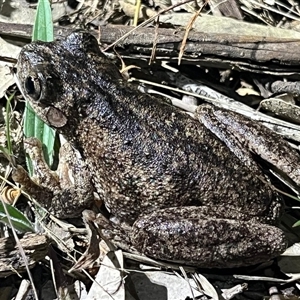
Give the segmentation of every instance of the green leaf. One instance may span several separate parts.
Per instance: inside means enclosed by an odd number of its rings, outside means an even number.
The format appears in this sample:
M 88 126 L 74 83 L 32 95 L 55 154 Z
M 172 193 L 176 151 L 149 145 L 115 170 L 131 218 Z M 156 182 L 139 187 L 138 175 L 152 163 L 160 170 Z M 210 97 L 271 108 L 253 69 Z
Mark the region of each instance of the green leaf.
M 49 42 L 54 40 L 53 27 L 51 8 L 49 0 L 39 0 L 37 8 L 36 16 L 34 25 L 32 39 L 33 41 L 38 40 Z
M 27 101 L 25 108 L 24 127 L 24 135 L 27 137 L 35 137 L 39 139 L 45 147 L 43 147 L 43 152 L 46 163 L 51 166 L 53 161 L 54 151 L 55 135 L 55 131 L 42 121 L 35 113 Z M 27 165 L 29 173 L 32 176 L 33 173 L 31 160 L 27 159 Z
M 292 227 L 298 227 L 300 224 L 300 220 L 296 222 L 295 222 Z
M 31 223 L 24 214 L 14 207 L 8 204 L 5 204 L 7 210 L 10 216 L 11 221 L 14 228 L 16 230 L 23 233 L 28 232 L 34 232 L 34 229 Z M 0 222 L 4 223 L 9 226 L 10 224 L 6 215 L 3 203 L 0 202 Z
M 1 152 L 3 156 L 13 165 L 15 165 L 15 158 L 11 152 L 12 151 L 2 146 L 0 146 L 0 154 Z
M 46 146 L 43 149 L 45 159 L 49 166 L 51 166 L 53 162 L 54 149 L 55 137 L 55 131 L 37 117 L 35 113 L 27 101 L 25 109 L 24 134 L 27 137 L 36 137 Z M 35 22 L 34 24 L 32 40 L 39 40 L 47 42 L 53 41 L 54 36 L 53 33 L 53 26 L 51 10 L 50 2 L 47 0 L 39 0 L 37 10 Z M 32 163 L 27 157 L 27 165 L 30 176 L 33 174 Z
M 11 154 L 9 150 L 9 149 L 6 148 L 2 146 L 0 146 L 0 151 L 6 158 L 10 156 Z
M 10 116 L 10 110 L 11 106 L 10 105 L 11 101 L 15 94 L 14 92 L 10 97 L 8 97 L 6 104 L 6 118 L 5 122 L 6 132 L 7 145 L 7 149 L 10 155 L 11 153 L 12 155 L 12 146 L 10 134 L 10 126 L 9 122 Z

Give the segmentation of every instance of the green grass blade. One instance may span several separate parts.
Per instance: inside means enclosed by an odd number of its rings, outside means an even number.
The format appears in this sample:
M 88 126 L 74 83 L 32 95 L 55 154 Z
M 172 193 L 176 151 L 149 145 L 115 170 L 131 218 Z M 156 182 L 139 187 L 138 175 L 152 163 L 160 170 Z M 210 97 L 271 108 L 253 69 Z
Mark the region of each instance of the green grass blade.
M 12 146 L 10 134 L 10 126 L 9 122 L 10 116 L 10 110 L 11 106 L 10 105 L 11 101 L 15 94 L 14 92 L 10 97 L 8 97 L 6 104 L 6 118 L 5 122 L 6 127 L 6 131 L 7 147 L 9 154 L 12 154 Z
M 25 137 L 36 137 L 46 146 L 43 150 L 45 159 L 47 163 L 51 166 L 53 162 L 53 157 L 54 151 L 53 151 L 55 140 L 55 130 L 52 129 L 37 117 L 27 101 L 25 109 L 24 131 Z M 51 10 L 50 2 L 47 0 L 39 0 L 38 4 L 36 17 L 33 30 L 32 40 L 39 40 L 47 42 L 53 41 L 54 36 L 53 33 L 53 26 Z M 28 158 L 27 160 L 27 165 L 30 175 L 32 175 L 32 164 Z
M 17 209 L 9 204 L 5 204 L 7 210 L 10 216 L 11 222 L 15 230 L 25 233 L 26 232 L 34 232 L 34 229 L 31 223 L 26 217 L 26 216 Z M 7 218 L 3 204 L 3 203 L 0 202 L 0 222 L 4 223 L 9 226 L 10 224 Z
M 32 40 L 39 40 L 47 42 L 53 41 L 54 37 L 53 30 L 53 26 L 51 8 L 49 0 L 39 0 L 37 10 L 36 17 L 34 25 L 33 30 Z

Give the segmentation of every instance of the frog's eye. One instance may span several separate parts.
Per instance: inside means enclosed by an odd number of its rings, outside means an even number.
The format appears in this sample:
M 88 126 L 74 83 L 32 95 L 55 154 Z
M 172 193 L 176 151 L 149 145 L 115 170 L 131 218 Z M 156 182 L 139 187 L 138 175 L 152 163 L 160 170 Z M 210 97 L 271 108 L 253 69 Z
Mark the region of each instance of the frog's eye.
M 37 101 L 41 98 L 42 90 L 43 77 L 42 75 L 38 73 L 39 74 L 31 74 L 26 77 L 24 84 L 24 88 L 27 95 L 33 100 Z

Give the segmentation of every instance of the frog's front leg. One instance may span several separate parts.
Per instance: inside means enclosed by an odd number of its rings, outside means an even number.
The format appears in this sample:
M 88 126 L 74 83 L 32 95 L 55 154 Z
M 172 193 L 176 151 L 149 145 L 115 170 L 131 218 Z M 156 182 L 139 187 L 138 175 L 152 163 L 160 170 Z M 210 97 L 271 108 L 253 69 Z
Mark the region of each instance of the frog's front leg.
M 251 156 L 251 152 L 256 154 L 282 171 L 290 177 L 296 184 L 300 185 L 300 171 L 299 167 L 300 163 L 300 155 L 294 150 L 277 134 L 264 126 L 241 115 L 230 111 L 209 105 L 200 105 L 195 112 L 195 117 L 197 118 L 221 140 L 225 143 L 230 150 L 246 165 L 259 174 L 260 171 Z
M 153 258 L 206 268 L 229 268 L 257 264 L 268 260 L 277 256 L 285 250 L 287 246 L 286 240 L 283 232 L 279 228 L 254 221 L 248 221 L 225 219 L 214 215 L 218 215 L 217 211 L 213 211 L 208 207 L 175 207 L 156 211 L 140 217 L 133 225 L 131 233 L 131 241 L 137 250 Z
M 24 140 L 24 146 L 25 150 L 30 157 L 33 163 L 34 174 L 35 176 L 31 179 L 26 171 L 20 165 L 13 173 L 13 180 L 21 184 L 23 190 L 32 197 L 43 207 L 58 218 L 68 218 L 80 216 L 83 210 L 90 207 L 93 201 L 93 194 L 94 190 L 88 169 L 83 161 L 69 143 L 64 144 L 60 150 L 59 161 L 59 165 L 56 172 L 50 170 L 44 159 L 42 152 L 42 144 L 37 138 L 29 138 Z

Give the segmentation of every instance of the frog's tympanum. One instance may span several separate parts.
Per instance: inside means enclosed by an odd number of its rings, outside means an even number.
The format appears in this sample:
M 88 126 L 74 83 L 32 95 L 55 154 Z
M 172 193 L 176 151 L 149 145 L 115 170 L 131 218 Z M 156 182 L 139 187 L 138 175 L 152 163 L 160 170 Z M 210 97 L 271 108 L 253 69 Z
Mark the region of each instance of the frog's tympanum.
M 40 118 L 53 127 L 81 154 L 81 164 L 83 171 L 77 170 L 77 186 L 53 193 L 51 202 L 46 202 L 47 197 L 39 197 L 39 201 L 52 213 L 63 218 L 80 214 L 85 200 L 87 209 L 91 201 L 90 191 L 94 188 L 113 217 L 120 221 L 113 223 L 112 227 L 120 227 L 116 243 L 123 244 L 153 258 L 202 267 L 237 267 L 259 263 L 279 255 L 286 247 L 286 240 L 282 231 L 275 226 L 283 212 L 283 201 L 272 188 L 258 166 L 252 158 L 253 153 L 262 157 L 289 175 L 293 181 L 299 184 L 299 156 L 276 134 L 242 116 L 206 105 L 200 107 L 193 118 L 161 98 L 141 93 L 125 82 L 115 65 L 109 61 L 99 49 L 96 39 L 87 33 L 76 32 L 61 40 L 49 43 L 34 42 L 22 48 L 17 67 L 17 75 L 24 94 Z M 72 196 L 82 204 L 71 207 L 67 199 Z M 83 193 L 84 187 L 88 189 L 87 193 Z

